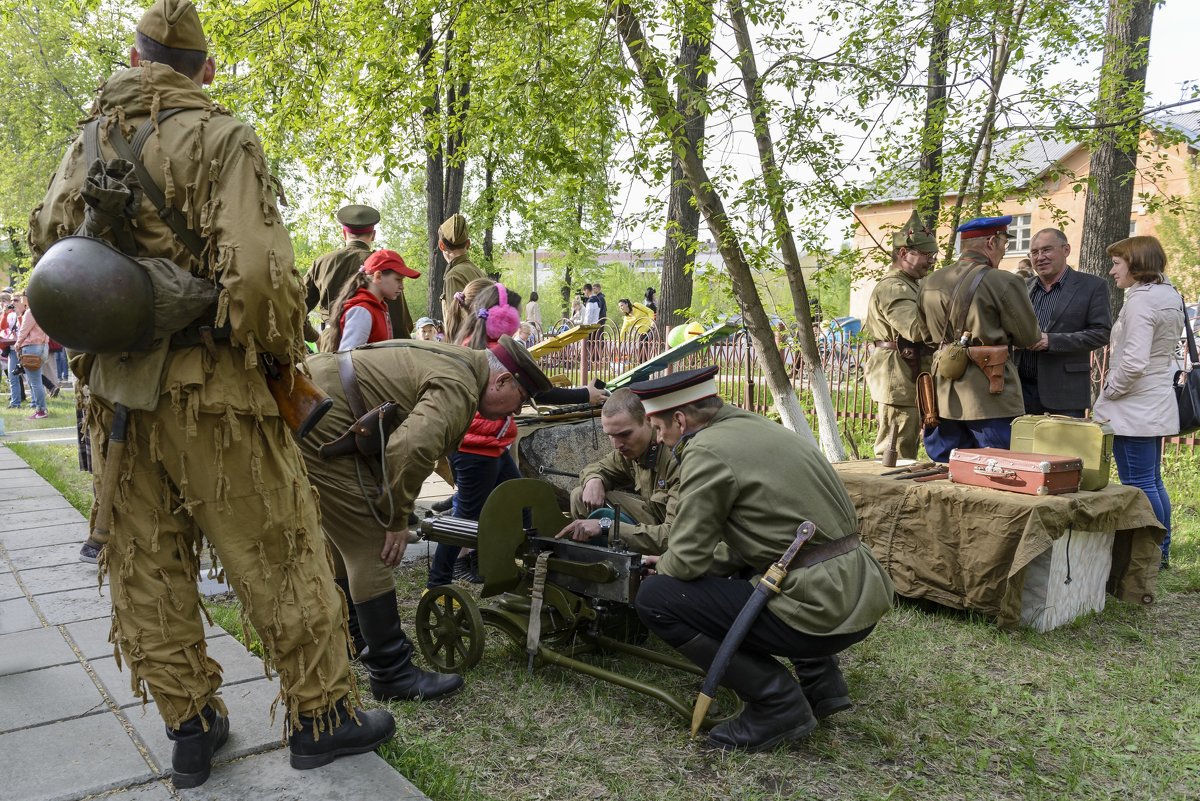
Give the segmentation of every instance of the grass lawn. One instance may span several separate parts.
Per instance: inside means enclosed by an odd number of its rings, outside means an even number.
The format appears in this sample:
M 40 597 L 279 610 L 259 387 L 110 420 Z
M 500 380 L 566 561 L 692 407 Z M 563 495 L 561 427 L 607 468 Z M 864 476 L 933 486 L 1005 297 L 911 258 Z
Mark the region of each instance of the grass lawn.
M 1166 473 L 1174 507 L 1173 567 L 1161 576 L 1157 604 L 1142 609 L 1110 599 L 1106 609 L 1053 632 L 1001 631 L 978 617 L 900 606 L 883 620 L 873 635 L 844 654 L 844 667 L 857 707 L 823 723 L 808 740 L 767 754 L 725 756 L 688 739 L 686 722 L 657 701 L 553 666 L 526 673 L 524 656 L 506 637 L 489 628 L 483 662 L 468 674 L 464 691 L 441 702 L 388 704 L 399 723 L 397 736 L 381 753 L 428 795 L 439 801 L 477 799 L 901 799 L 946 801 L 962 799 L 1200 799 L 1200 457 L 1168 456 Z M 614 657 L 601 657 L 601 662 L 665 684 L 691 698 L 699 680 Z M 409 633 L 427 566 L 420 564 L 397 569 L 397 587 Z M 74 474 L 74 450 L 65 446 L 23 446 L 22 455 L 45 449 L 51 454 L 37 469 Z M 213 616 L 236 636 L 242 636 L 235 603 L 217 604 Z

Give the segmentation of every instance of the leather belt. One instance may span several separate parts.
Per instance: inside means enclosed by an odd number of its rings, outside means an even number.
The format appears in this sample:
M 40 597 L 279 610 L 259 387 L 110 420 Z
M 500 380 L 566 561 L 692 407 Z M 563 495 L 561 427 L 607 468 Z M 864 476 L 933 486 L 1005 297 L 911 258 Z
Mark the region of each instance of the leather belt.
M 813 546 L 802 547 L 793 564 L 791 569 L 809 567 L 850 552 L 858 548 L 861 542 L 858 533 L 850 535 L 831 542 L 824 543 Z
M 876 347 L 887 350 L 898 350 L 898 344 L 894 341 L 881 341 L 877 340 L 873 343 Z

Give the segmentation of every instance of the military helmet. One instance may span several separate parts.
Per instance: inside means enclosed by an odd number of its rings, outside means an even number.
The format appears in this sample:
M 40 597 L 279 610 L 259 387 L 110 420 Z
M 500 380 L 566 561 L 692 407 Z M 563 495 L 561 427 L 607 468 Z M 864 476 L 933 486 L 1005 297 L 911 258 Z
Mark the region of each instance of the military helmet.
M 39 260 L 32 272 L 27 287 L 28 304 L 37 322 L 49 337 L 71 350 L 93 353 L 115 353 L 146 348 L 152 342 L 154 330 L 154 290 L 146 271 L 133 259 L 102 240 L 80 236 L 69 236 L 54 243 Z

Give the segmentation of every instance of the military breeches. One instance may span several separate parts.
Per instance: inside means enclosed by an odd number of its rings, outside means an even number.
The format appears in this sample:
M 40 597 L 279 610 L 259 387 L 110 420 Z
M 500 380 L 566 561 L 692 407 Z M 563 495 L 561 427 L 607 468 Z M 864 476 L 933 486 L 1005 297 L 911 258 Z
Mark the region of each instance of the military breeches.
M 250 622 L 265 646 L 267 662 L 279 672 L 281 696 L 294 726 L 300 714 L 319 714 L 351 691 L 343 601 L 332 579 L 327 549 L 319 529 L 315 500 L 294 442 L 279 417 L 203 413 L 164 394 L 156 411 L 130 411 L 126 453 L 122 462 L 110 540 L 103 553 L 113 600 L 112 640 L 130 668 L 133 690 L 144 699 L 147 686 L 167 727 L 176 728 L 207 705 L 224 709 L 216 693 L 221 681 L 221 667 L 207 655 L 197 581 L 203 536 L 211 545 Z M 112 415 L 94 404 L 89 421 L 99 482 L 108 466 L 103 458 Z
M 897 430 L 895 447 L 899 458 L 908 459 L 917 459 L 921 431 L 920 422 L 920 414 L 916 406 L 905 406 L 880 403 L 878 407 L 878 430 L 874 448 L 875 458 L 881 458 L 890 438 L 893 424 Z
M 339 578 L 348 578 L 352 599 L 358 604 L 373 600 L 395 589 L 393 569 L 380 560 L 386 530 L 375 518 L 360 486 L 355 457 L 339 457 L 324 462 L 306 448 L 304 452 L 310 478 L 319 494 L 322 526 L 334 550 L 335 570 Z M 362 482 L 369 488 L 375 487 L 377 479 L 365 464 L 360 464 Z M 407 518 L 394 520 L 392 530 L 408 529 Z
M 661 523 L 652 512 L 642 497 L 636 493 L 619 490 L 606 491 L 606 500 L 609 505 L 619 504 L 622 511 L 630 516 L 638 523 L 645 525 L 655 525 Z M 572 518 L 579 519 L 587 518 L 590 513 L 582 502 L 582 487 L 575 487 L 571 492 L 570 500 L 571 514 Z

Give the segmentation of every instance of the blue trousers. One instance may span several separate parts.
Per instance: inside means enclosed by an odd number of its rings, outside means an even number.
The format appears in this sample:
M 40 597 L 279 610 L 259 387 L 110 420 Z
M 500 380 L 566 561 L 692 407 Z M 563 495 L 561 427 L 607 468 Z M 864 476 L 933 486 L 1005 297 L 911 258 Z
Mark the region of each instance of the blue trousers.
M 948 463 L 951 450 L 958 448 L 993 448 L 1008 449 L 1011 441 L 1011 424 L 1014 417 L 1004 417 L 978 420 L 960 421 L 943 419 L 938 426 L 925 429 L 923 438 L 926 451 L 932 461 L 940 463 Z
M 19 355 L 15 346 L 9 348 L 8 361 L 8 365 L 10 384 L 10 402 L 9 406 L 13 408 L 19 407 L 25 401 L 25 395 L 23 381 L 22 377 L 19 371 L 20 366 L 19 361 Z
M 1167 531 L 1161 547 L 1163 557 L 1167 559 L 1171 538 L 1171 503 L 1162 478 L 1162 437 L 1144 436 L 1140 437 L 1115 435 L 1113 442 L 1113 455 L 1117 465 L 1119 477 L 1122 484 L 1137 487 L 1145 493 L 1150 502 L 1156 517 Z
M 504 481 L 520 478 L 520 473 L 510 453 L 506 450 L 500 457 L 493 457 L 455 451 L 449 458 L 454 473 L 457 490 L 455 496 L 453 516 L 468 520 L 478 520 L 484 504 L 493 489 Z M 436 547 L 427 582 L 427 588 L 449 584 L 453 579 L 453 567 L 461 548 L 440 543 Z

